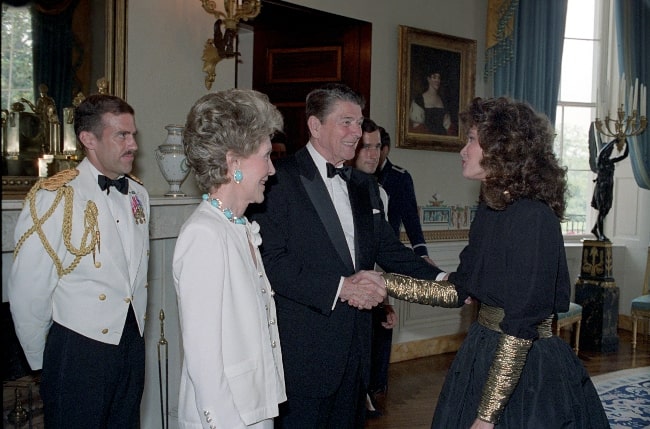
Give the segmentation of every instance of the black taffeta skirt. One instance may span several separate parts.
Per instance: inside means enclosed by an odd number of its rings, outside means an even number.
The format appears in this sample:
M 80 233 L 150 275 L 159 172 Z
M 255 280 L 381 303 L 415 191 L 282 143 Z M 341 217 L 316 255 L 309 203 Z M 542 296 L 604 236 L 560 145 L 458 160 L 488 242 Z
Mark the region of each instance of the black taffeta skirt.
M 518 384 L 507 404 L 496 427 L 500 428 L 527 429 L 546 428 L 597 429 L 610 427 L 599 397 L 586 370 L 569 345 L 558 336 L 536 340 L 528 353 L 527 360 Z M 479 402 L 500 334 L 475 322 L 471 327 L 448 372 L 437 405 L 431 427 L 439 429 L 468 429 L 476 418 Z

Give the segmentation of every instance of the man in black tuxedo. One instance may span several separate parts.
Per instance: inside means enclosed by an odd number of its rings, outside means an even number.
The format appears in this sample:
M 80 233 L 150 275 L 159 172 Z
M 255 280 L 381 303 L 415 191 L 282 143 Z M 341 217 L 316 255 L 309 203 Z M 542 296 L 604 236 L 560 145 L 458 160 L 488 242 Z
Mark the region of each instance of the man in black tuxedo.
M 439 269 L 427 263 L 400 242 L 386 221 L 376 181 L 373 177 L 355 169 L 342 167 L 344 161 L 354 158 L 356 145 L 361 135 L 363 98 L 345 85 L 331 84 L 311 92 L 306 99 L 306 113 L 310 136 L 309 143 L 293 155 L 276 161 L 276 175 L 269 180 L 264 204 L 251 213 L 251 217 L 260 224 L 262 237 L 262 255 L 265 268 L 275 294 L 288 400 L 282 406 L 274 427 L 284 429 L 325 428 L 363 428 L 365 420 L 365 398 L 370 366 L 371 308 L 382 302 L 386 294 L 376 275 L 361 270 L 373 270 L 376 262 L 387 271 L 425 279 L 434 279 L 443 275 Z

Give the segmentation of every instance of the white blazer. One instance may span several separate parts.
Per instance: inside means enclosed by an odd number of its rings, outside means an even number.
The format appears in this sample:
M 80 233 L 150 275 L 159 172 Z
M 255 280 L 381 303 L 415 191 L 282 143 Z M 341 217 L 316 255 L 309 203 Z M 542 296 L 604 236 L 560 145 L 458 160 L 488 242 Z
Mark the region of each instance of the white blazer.
M 176 245 L 173 260 L 173 274 L 178 303 L 184 356 L 182 366 L 179 405 L 179 428 L 241 428 L 278 415 L 278 404 L 286 400 L 281 352 L 273 293 L 265 273 L 257 246 L 261 243 L 258 223 L 239 225 L 229 222 L 223 213 L 206 202 L 202 202 L 182 227 Z M 258 268 L 254 265 L 247 236 L 252 237 Z
M 133 305 L 141 336 L 143 332 L 147 298 L 147 273 L 149 253 L 149 197 L 144 187 L 129 178 L 129 192 L 125 196 L 113 190 L 120 198 L 115 200 L 124 205 L 120 211 L 129 215 L 120 222 L 128 222 L 130 239 L 123 244 L 116 226 L 116 221 L 109 207 L 108 195 L 97 186 L 97 171 L 86 157 L 77 167 L 80 174 L 65 185 L 73 189 L 71 233 L 71 245 L 80 248 L 85 228 L 84 213 L 90 200 L 96 205 L 101 244 L 96 250 L 94 260 L 92 253 L 83 257 L 71 273 L 59 277 L 54 263 L 37 232 L 33 233 L 24 241 L 13 263 L 8 284 L 9 302 L 18 337 L 32 370 L 41 369 L 46 336 L 53 321 L 91 339 L 110 344 L 119 344 L 130 303 Z M 49 219 L 43 223 L 42 230 L 57 257 L 66 269 L 75 258 L 66 248 L 63 231 L 65 202 L 61 200 Z M 57 191 L 39 190 L 35 198 L 36 208 L 39 218 L 52 207 Z M 17 222 L 15 236 L 16 243 L 33 224 L 29 202 L 26 201 Z M 145 216 L 143 223 L 137 222 L 130 205 L 136 200 L 140 202 Z

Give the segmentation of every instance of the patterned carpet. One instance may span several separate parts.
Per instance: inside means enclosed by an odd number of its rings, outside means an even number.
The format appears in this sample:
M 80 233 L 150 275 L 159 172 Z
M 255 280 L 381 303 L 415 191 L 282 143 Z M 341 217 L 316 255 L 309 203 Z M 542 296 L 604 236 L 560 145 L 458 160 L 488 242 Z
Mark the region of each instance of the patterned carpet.
M 650 428 L 650 366 L 618 371 L 593 377 L 592 380 L 599 394 L 609 420 L 612 429 L 632 428 L 637 429 L 645 429 Z

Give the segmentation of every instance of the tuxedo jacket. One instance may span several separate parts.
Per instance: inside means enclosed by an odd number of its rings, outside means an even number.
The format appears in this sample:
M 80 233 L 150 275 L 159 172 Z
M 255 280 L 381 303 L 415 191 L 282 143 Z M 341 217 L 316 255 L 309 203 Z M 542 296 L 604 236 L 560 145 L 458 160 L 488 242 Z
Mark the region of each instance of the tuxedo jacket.
M 85 230 L 85 211 L 90 200 L 96 205 L 100 240 L 95 252 L 82 257 L 72 272 L 59 277 L 52 255 L 47 251 L 43 240 L 38 233 L 33 233 L 25 240 L 14 259 L 8 285 L 10 307 L 17 335 L 32 370 L 41 369 L 47 333 L 53 321 L 89 338 L 116 346 L 120 341 L 129 306 L 133 305 L 141 336 L 143 332 L 147 298 L 147 273 L 149 253 L 149 198 L 144 186 L 129 178 L 129 194 L 123 195 L 113 188 L 112 193 L 119 195 L 129 217 L 118 221 L 131 223 L 128 227 L 130 238 L 126 244 L 128 253 L 124 250 L 115 218 L 110 210 L 106 192 L 101 190 L 97 181 L 97 170 L 85 158 L 77 167 L 79 174 L 63 186 L 72 188 L 72 214 L 70 240 L 73 247 L 80 248 Z M 48 244 L 65 269 L 71 265 L 75 257 L 67 248 L 64 231 L 65 204 L 63 199 L 41 227 Z M 58 192 L 40 189 L 35 196 L 35 205 L 38 218 L 42 217 L 54 204 Z M 16 224 L 15 235 L 16 243 L 33 225 L 30 204 L 27 200 Z M 142 208 L 140 221 L 136 221 L 135 210 L 138 205 Z M 90 242 L 90 237 L 85 237 L 86 243 Z
M 250 214 L 260 225 L 262 237 L 262 256 L 269 280 L 276 293 L 278 324 L 282 346 L 287 395 L 322 397 L 332 395 L 339 385 L 351 353 L 360 357 L 362 378 L 367 383 L 370 363 L 371 311 L 354 308 L 343 302 L 335 302 L 341 277 L 347 277 L 360 270 L 372 270 L 377 262 L 384 270 L 426 279 L 434 279 L 440 270 L 425 262 L 399 241 L 386 220 L 376 179 L 354 168 L 347 184 L 354 223 L 355 258 L 356 268 L 352 261 L 338 216 L 324 182 L 307 148 L 303 148 L 294 155 L 278 161 L 275 175 L 268 181 L 265 202 L 254 207 Z

